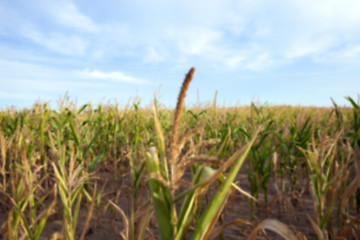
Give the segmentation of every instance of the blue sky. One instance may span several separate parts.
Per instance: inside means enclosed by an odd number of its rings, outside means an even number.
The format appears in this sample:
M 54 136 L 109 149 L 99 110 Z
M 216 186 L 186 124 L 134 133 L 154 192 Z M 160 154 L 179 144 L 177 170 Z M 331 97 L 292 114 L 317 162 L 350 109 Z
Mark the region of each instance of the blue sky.
M 356 99 L 360 89 L 360 1 L 356 0 L 204 0 L 193 1 L 140 0 L 126 1 L 60 0 L 54 1 L 2 0 L 0 6 L 0 108 L 14 105 L 19 108 L 30 107 L 37 101 L 49 102 L 54 108 L 58 98 L 68 93 L 71 99 L 80 104 L 117 102 L 122 106 L 138 97 L 144 106 L 150 104 L 156 92 L 164 106 L 174 106 L 182 79 L 191 66 L 197 69 L 185 102 L 190 106 L 211 101 L 218 90 L 218 105 L 246 105 L 254 101 L 272 104 L 331 106 L 330 96 L 340 105 L 346 104 L 345 95 Z

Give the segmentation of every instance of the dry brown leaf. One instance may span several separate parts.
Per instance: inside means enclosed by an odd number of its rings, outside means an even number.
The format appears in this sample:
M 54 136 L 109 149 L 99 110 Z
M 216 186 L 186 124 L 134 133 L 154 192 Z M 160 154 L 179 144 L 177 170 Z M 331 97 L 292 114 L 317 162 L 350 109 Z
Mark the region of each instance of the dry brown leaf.
M 343 194 L 343 196 L 341 202 L 341 206 L 344 211 L 345 207 L 345 206 L 348 200 L 356 191 L 360 186 L 360 175 L 358 174 L 354 180 L 347 186 Z
M 251 233 L 248 239 L 249 240 L 256 240 L 256 237 L 259 231 L 259 230 L 263 229 L 264 230 L 270 230 L 276 233 L 282 237 L 287 240 L 296 240 L 298 239 L 294 234 L 289 228 L 287 225 L 275 219 L 266 219 L 260 223 Z
M 129 239 L 129 223 L 128 219 L 125 214 L 123 210 L 113 202 L 110 199 L 109 202 L 115 209 L 116 210 L 120 213 L 123 219 L 124 223 L 125 235 L 123 232 L 119 233 L 124 239 Z
M 241 219 L 236 219 L 229 222 L 225 223 L 220 226 L 216 227 L 212 232 L 211 237 L 210 235 L 209 240 L 215 239 L 225 228 L 234 225 L 244 225 L 253 226 L 255 225 L 251 222 L 247 220 Z
M 320 228 L 319 227 L 312 218 L 308 215 L 307 216 L 308 218 L 319 240 L 324 240 L 324 235 Z

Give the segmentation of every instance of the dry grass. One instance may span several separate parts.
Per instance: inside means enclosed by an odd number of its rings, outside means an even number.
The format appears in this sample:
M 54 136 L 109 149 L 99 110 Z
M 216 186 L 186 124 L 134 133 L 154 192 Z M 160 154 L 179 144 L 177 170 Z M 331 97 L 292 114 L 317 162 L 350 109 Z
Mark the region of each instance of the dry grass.
M 196 238 L 198 229 L 204 229 L 203 239 L 213 239 L 258 238 L 263 239 L 277 237 L 266 230 L 274 231 L 288 239 L 356 239 L 360 234 L 360 169 L 359 165 L 360 147 L 360 107 L 351 99 L 352 108 L 342 108 L 336 105 L 332 108 L 251 105 L 242 107 L 220 108 L 216 105 L 216 94 L 213 102 L 207 106 L 198 106 L 184 110 L 184 98 L 195 71 L 193 67 L 185 77 L 174 112 L 168 109 L 142 109 L 137 101 L 124 108 L 114 105 L 86 105 L 79 109 L 66 97 L 59 102 L 59 110 L 53 111 L 45 104 L 35 104 L 33 108 L 20 110 L 9 109 L 0 111 L 0 239 L 92 239 L 100 238 L 117 239 L 159 239 L 161 235 L 157 226 L 157 217 L 150 185 L 155 183 L 162 193 L 169 191 L 165 198 L 169 207 L 170 238 L 185 239 Z M 218 190 L 234 174 L 234 178 L 211 216 L 211 221 L 203 228 L 197 227 L 201 221 Z M 244 150 L 256 132 L 257 137 L 239 166 L 239 174 L 234 170 Z M 149 156 L 159 162 L 159 168 L 149 173 L 146 161 Z M 156 146 L 151 153 L 147 154 L 150 146 Z M 232 189 L 240 189 L 241 194 L 235 193 Z M 182 204 L 192 211 L 181 209 Z

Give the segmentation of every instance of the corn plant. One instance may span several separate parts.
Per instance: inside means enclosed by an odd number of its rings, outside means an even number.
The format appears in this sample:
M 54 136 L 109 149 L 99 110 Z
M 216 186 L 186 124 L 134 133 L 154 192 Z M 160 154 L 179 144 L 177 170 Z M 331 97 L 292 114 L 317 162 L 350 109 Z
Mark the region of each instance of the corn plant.
M 281 162 L 281 171 L 289 173 L 290 179 L 290 191 L 292 195 L 295 195 L 296 188 L 297 182 L 298 184 L 299 170 L 304 165 L 303 158 L 303 153 L 298 149 L 302 148 L 306 149 L 311 140 L 311 133 L 313 128 L 310 116 L 302 115 L 298 115 L 291 119 L 287 130 L 289 134 L 285 138 L 281 140 L 281 148 L 283 156 Z M 284 189 L 284 181 L 283 183 L 283 191 Z M 284 176 L 284 173 L 281 175 Z
M 86 108 L 82 107 L 77 113 L 66 108 L 59 113 L 54 112 L 54 115 L 51 119 L 51 124 L 57 131 L 53 133 L 49 133 L 50 146 L 57 160 L 51 163 L 54 173 L 58 190 L 62 205 L 63 233 L 65 239 L 70 240 L 75 239 L 75 235 L 77 220 L 83 194 L 90 197 L 85 188 L 85 184 L 89 179 L 89 172 L 93 172 L 102 155 L 101 154 L 89 163 L 88 170 L 87 172 L 84 166 L 84 160 L 96 136 L 96 134 L 83 151 L 84 142 L 87 140 L 88 131 L 85 131 L 83 136 L 78 128 L 76 114 L 78 114 Z
M 156 105 L 154 105 L 154 118 L 157 137 L 157 147 L 152 147 L 147 154 L 146 162 L 149 181 L 150 194 L 158 225 L 161 239 L 182 239 L 186 238 L 190 224 L 196 219 L 195 229 L 193 234 L 192 239 L 206 239 L 210 236 L 212 227 L 215 225 L 225 203 L 232 183 L 237 173 L 244 161 L 255 139 L 256 133 L 249 143 L 244 148 L 239 150 L 217 170 L 215 170 L 205 165 L 199 165 L 193 177 L 192 184 L 193 186 L 176 196 L 175 191 L 179 186 L 179 182 L 187 166 L 194 164 L 195 158 L 178 158 L 184 143 L 197 131 L 193 131 L 184 138 L 179 141 L 178 132 L 178 126 L 182 107 L 186 91 L 194 73 L 193 67 L 187 75 L 181 88 L 175 113 L 172 135 L 169 152 L 169 156 L 166 156 L 166 151 L 163 134 L 157 115 Z M 198 218 L 196 215 L 198 205 L 199 197 L 205 190 L 227 170 L 229 170 L 228 176 L 222 182 L 202 214 Z M 184 198 L 179 215 L 176 210 L 176 203 Z
M 69 166 L 67 170 L 64 165 L 60 163 L 64 161 L 61 161 L 57 164 L 53 163 L 53 167 L 58 186 L 58 190 L 63 207 L 63 231 L 66 239 L 71 240 L 75 239 L 75 234 L 77 222 L 78 215 L 80 208 L 82 196 L 82 192 L 85 191 L 84 184 L 87 179 L 87 175 L 82 175 L 83 171 L 83 164 L 76 165 L 74 156 L 70 156 Z
M 355 151 L 355 147 L 360 147 L 360 106 L 350 97 L 346 97 L 346 98 L 351 104 L 353 108 L 353 125 L 351 130 L 346 136 L 350 138 L 352 141 L 352 146 Z M 355 202 L 358 214 L 359 212 L 360 214 L 360 189 L 357 189 L 355 198 Z
M 261 206 L 272 197 L 268 210 L 285 202 L 289 210 L 296 213 L 303 206 L 302 197 L 308 198 L 308 189 L 313 194 L 314 214 L 308 217 L 319 239 L 357 239 L 360 232 L 360 189 L 359 138 L 360 124 L 359 103 L 347 96 L 352 108 L 341 108 L 333 102 L 335 108 L 326 108 L 256 105 L 228 108 L 217 108 L 216 93 L 212 104 L 187 108 L 183 106 L 186 92 L 194 72 L 193 68 L 184 81 L 174 113 L 155 100 L 154 109 L 141 108 L 140 101 L 136 99 L 122 108 L 117 104 L 82 105 L 79 109 L 67 96 L 59 100 L 57 109 L 51 109 L 47 103 L 35 103 L 32 108 L 19 110 L 10 108 L 0 110 L 0 211 L 6 219 L 0 225 L 0 236 L 4 239 L 41 239 L 58 237 L 64 239 L 84 239 L 90 231 L 92 209 L 96 209 L 98 222 L 111 218 L 101 216 L 108 211 L 116 211 L 122 216 L 124 229 L 119 235 L 124 239 L 188 239 L 225 238 L 225 228 L 231 225 L 244 224 L 254 227 L 248 239 L 255 239 L 260 230 L 272 230 L 289 239 L 295 238 L 280 221 L 272 219 L 261 219 L 263 215 L 255 212 L 255 206 Z M 250 204 L 251 216 L 243 216 L 253 220 L 233 219 L 234 215 L 222 210 L 227 203 L 236 199 L 231 189 L 236 189 L 246 196 Z M 246 170 L 250 195 L 241 190 L 234 182 L 235 176 L 241 167 Z M 46 223 L 52 224 L 54 211 L 60 211 L 53 218 L 61 215 L 63 232 L 53 233 L 46 232 Z M 279 175 L 282 182 L 282 192 L 276 188 L 278 195 L 268 195 L 271 180 L 276 180 Z M 84 222 L 82 232 L 78 230 L 79 213 L 85 206 L 86 202 L 89 212 Z M 127 197 L 128 208 L 125 212 L 114 203 Z M 94 183 L 102 184 L 99 191 Z M 264 193 L 264 199 L 259 199 L 260 193 Z M 152 219 L 156 221 L 158 228 L 154 227 Z M 306 238 L 297 232 L 297 237 Z M 104 179 L 96 178 L 105 175 Z
M 270 133 L 275 132 L 275 123 L 271 112 L 266 114 L 263 111 L 263 107 L 258 107 L 252 104 L 251 118 L 250 120 L 253 125 L 258 125 L 263 126 L 263 130 L 259 132 L 259 138 L 257 142 L 252 146 L 249 155 L 249 162 L 250 167 L 246 170 L 248 177 L 248 181 L 250 185 L 250 194 L 256 198 L 258 198 L 259 190 L 262 189 L 264 194 L 265 207 L 268 203 L 268 184 L 269 180 L 272 175 L 272 154 L 276 151 L 278 147 L 276 143 L 271 137 Z M 249 130 L 244 127 L 241 127 L 240 131 L 246 143 L 251 139 L 251 129 Z M 255 203 L 254 199 L 249 198 L 250 206 L 251 217 L 254 218 L 254 213 Z
M 301 149 L 306 157 L 310 172 L 310 177 L 312 189 L 315 201 L 315 223 L 310 219 L 314 227 L 316 226 L 320 229 L 316 232 L 320 231 L 324 233 L 328 223 L 328 231 L 332 228 L 329 221 L 333 211 L 335 202 L 335 194 L 339 186 L 339 180 L 341 175 L 346 167 L 346 164 L 338 165 L 337 161 L 338 143 L 342 132 L 335 133 L 334 137 L 330 139 L 326 132 L 319 135 L 320 143 L 315 142 L 314 133 L 312 136 L 312 146 L 305 149 L 307 150 Z
M 8 199 L 11 206 L 8 213 L 7 228 L 6 234 L 8 239 L 23 239 L 27 238 L 32 240 L 39 239 L 48 218 L 52 213 L 53 208 L 56 202 L 56 189 L 52 189 L 52 191 L 44 194 L 41 185 L 44 180 L 50 176 L 46 175 L 42 177 L 40 176 L 44 166 L 37 164 L 36 159 L 31 153 L 26 150 L 31 147 L 27 147 L 31 142 L 20 140 L 27 137 L 23 135 L 23 131 L 20 131 L 17 139 L 21 142 L 11 142 L 15 144 L 21 160 L 20 162 L 12 159 L 12 154 L 7 157 L 8 160 L 14 160 L 8 165 L 9 175 L 9 193 L 6 185 L 0 187 L 0 192 Z M 53 192 L 53 201 L 45 208 L 39 206 L 44 205 L 44 200 L 48 197 L 52 197 Z M 3 146 L 5 153 L 11 145 L 10 143 Z M 2 157 L 7 158 L 3 153 Z
M 351 104 L 353 108 L 353 124 L 352 131 L 346 135 L 352 139 L 352 146 L 354 147 L 356 146 L 360 147 L 360 106 L 350 97 L 346 97 L 346 98 Z

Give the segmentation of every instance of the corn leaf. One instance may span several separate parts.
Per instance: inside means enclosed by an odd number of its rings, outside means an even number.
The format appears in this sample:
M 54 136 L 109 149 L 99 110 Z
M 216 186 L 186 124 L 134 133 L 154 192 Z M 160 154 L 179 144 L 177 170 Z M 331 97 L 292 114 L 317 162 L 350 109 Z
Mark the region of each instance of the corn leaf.
M 214 220 L 212 219 L 217 216 L 218 210 L 222 205 L 237 174 L 252 146 L 258 134 L 259 130 L 254 134 L 251 140 L 247 145 L 246 148 L 240 157 L 235 161 L 234 165 L 231 169 L 226 179 L 219 187 L 213 198 L 211 200 L 198 222 L 196 226 L 195 231 L 193 237 L 194 240 L 201 239 L 205 235 L 206 235 L 208 231 L 212 230 L 208 228 L 210 223 Z

